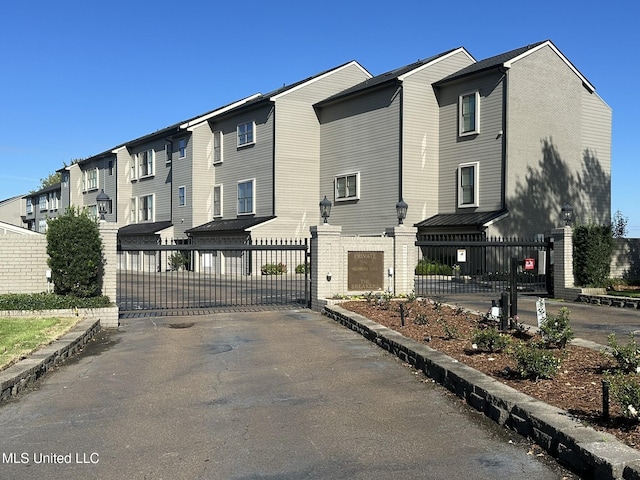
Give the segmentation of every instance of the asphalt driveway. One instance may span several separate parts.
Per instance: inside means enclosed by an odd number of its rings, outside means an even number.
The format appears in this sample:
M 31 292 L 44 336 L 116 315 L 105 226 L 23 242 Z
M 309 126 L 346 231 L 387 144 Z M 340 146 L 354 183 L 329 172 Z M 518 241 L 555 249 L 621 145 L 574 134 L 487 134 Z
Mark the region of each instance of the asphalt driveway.
M 17 480 L 50 478 L 159 479 L 410 479 L 524 478 L 549 479 L 574 478 L 550 460 L 530 454 L 528 443 L 500 427 L 357 334 L 309 310 L 222 314 L 204 316 L 128 319 L 118 332 L 102 332 L 83 354 L 46 377 L 35 390 L 0 407 L 0 477 Z

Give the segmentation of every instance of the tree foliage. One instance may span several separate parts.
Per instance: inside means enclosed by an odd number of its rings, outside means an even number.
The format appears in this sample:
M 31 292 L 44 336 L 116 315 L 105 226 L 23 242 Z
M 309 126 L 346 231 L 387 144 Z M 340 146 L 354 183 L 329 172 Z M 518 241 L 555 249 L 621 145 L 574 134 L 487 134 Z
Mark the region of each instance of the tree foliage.
M 612 228 L 608 225 L 589 224 L 577 226 L 574 230 L 573 236 L 574 256 L 574 277 L 576 285 L 588 287 L 605 287 L 609 277 L 611 260 L 613 253 L 614 245 Z
M 612 219 L 612 232 L 614 238 L 622 238 L 626 237 L 627 233 L 628 217 L 624 216 L 620 210 L 617 210 L 614 215 Z
M 103 247 L 97 222 L 85 211 L 80 211 L 72 207 L 67 210 L 65 214 L 49 221 L 47 233 L 47 252 L 49 256 L 48 263 L 51 269 L 52 280 L 54 285 L 54 292 L 61 295 L 71 295 L 82 298 L 101 296 L 104 262 Z

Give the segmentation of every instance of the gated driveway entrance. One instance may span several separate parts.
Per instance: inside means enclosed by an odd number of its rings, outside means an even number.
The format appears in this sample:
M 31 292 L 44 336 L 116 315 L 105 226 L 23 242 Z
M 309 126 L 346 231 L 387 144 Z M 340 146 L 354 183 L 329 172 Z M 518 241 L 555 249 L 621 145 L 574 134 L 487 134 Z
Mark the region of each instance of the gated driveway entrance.
M 308 245 L 306 239 L 299 241 L 261 241 L 257 243 L 237 244 L 200 244 L 186 243 L 127 245 L 118 245 L 118 281 L 117 302 L 121 312 L 128 312 L 144 310 L 189 310 L 193 313 L 202 310 L 256 306 L 265 307 L 308 307 L 310 301 Z

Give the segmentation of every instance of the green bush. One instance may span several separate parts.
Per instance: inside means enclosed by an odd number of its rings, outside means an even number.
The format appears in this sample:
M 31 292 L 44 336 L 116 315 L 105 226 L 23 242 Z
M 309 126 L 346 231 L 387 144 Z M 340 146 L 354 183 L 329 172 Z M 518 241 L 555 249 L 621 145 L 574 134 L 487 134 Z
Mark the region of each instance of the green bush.
M 81 211 L 71 207 L 64 214 L 48 222 L 47 237 L 47 252 L 49 256 L 48 263 L 51 269 L 51 276 L 54 287 L 54 292 L 61 295 L 71 295 L 82 298 L 100 296 L 102 288 L 102 277 L 104 265 L 103 247 L 97 221 L 89 215 L 86 210 Z
M 452 275 L 453 271 L 451 266 L 442 264 L 428 259 L 421 259 L 418 263 L 415 269 L 415 275 Z
M 547 348 L 565 348 L 567 344 L 574 338 L 574 334 L 569 324 L 569 317 L 570 311 L 565 307 L 560 309 L 557 315 L 547 314 L 545 322 L 541 325 L 540 330 L 543 346 Z
M 510 336 L 502 334 L 494 327 L 490 327 L 488 328 L 483 328 L 474 330 L 471 337 L 471 342 L 479 351 L 490 352 L 498 352 L 504 350 L 510 343 Z
M 607 373 L 604 378 L 609 381 L 610 387 L 610 396 L 621 408 L 622 412 L 625 417 L 638 419 L 640 411 L 640 380 L 637 374 L 628 374 L 626 375 L 621 373 L 613 374 Z
M 111 306 L 111 300 L 105 296 L 99 296 L 87 298 L 80 298 L 69 295 L 59 295 L 51 293 L 39 293 L 37 294 L 6 294 L 0 295 L 0 310 L 50 310 L 80 308 L 99 308 Z
M 261 267 L 261 271 L 262 275 L 281 275 L 287 272 L 287 268 L 285 264 L 281 263 L 269 263 L 271 264 L 266 264 Z
M 170 269 L 175 271 L 183 269 L 186 270 L 188 269 L 190 262 L 190 257 L 188 252 L 183 251 L 179 251 L 174 253 L 169 257 L 168 264 Z
M 308 263 L 304 264 L 301 264 L 297 265 L 295 269 L 295 273 L 298 274 L 310 273 L 310 267 Z
M 517 344 L 513 351 L 513 355 L 516 362 L 519 375 L 524 379 L 532 379 L 537 381 L 539 379 L 551 379 L 556 375 L 562 362 L 561 359 L 554 356 L 551 351 L 546 350 L 535 344 L 526 344 L 521 342 Z
M 632 372 L 637 373 L 640 369 L 640 350 L 638 346 L 633 333 L 629 333 L 629 341 L 626 346 L 618 344 L 615 332 L 607 336 L 610 353 L 616 361 L 620 369 L 624 372 Z
M 605 226 L 590 224 L 578 226 L 574 229 L 573 238 L 573 247 L 574 261 L 573 263 L 574 275 L 576 285 L 590 287 L 606 287 L 608 278 L 610 273 L 610 267 L 614 246 L 613 234 L 611 226 Z

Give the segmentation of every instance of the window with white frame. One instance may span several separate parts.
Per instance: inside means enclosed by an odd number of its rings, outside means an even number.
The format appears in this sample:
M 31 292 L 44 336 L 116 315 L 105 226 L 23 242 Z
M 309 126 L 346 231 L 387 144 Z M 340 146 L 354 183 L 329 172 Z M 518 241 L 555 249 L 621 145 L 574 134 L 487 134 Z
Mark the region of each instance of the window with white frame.
M 237 193 L 238 203 L 237 212 L 239 215 L 246 214 L 254 214 L 255 186 L 255 179 L 251 179 L 238 182 L 237 189 Z
M 239 147 L 256 143 L 255 142 L 255 137 L 254 133 L 255 127 L 255 122 L 252 121 L 237 125 L 237 146 Z
M 131 179 L 132 181 L 137 179 L 138 175 L 138 161 L 137 155 L 132 155 L 131 158 Z
M 360 196 L 360 173 L 357 172 L 336 176 L 334 181 L 335 187 L 335 201 L 357 200 Z
M 459 100 L 459 136 L 476 134 L 480 132 L 479 124 L 480 98 L 479 92 L 477 91 L 460 95 Z
M 179 187 L 178 188 L 178 206 L 182 207 L 186 206 L 186 188 L 185 186 L 181 186 Z
M 39 196 L 39 207 L 40 211 L 43 211 L 48 209 L 48 198 L 46 194 Z
M 214 185 L 213 190 L 213 218 L 223 217 L 223 184 Z
M 139 198 L 135 197 L 131 199 L 130 211 L 131 217 L 130 223 L 137 223 L 138 221 L 138 206 L 137 208 L 138 203 L 138 199 Z
M 97 205 L 91 205 L 87 207 L 87 212 L 90 217 L 96 219 L 98 218 L 98 209 Z
M 476 207 L 479 205 L 478 200 L 478 182 L 479 166 L 478 162 L 459 164 L 458 173 L 458 207 Z
M 33 212 L 33 205 L 32 200 L 31 198 L 27 198 L 26 203 L 26 213 L 28 214 L 32 214 Z
M 90 191 L 98 189 L 98 167 L 83 171 L 82 182 L 83 191 Z
M 185 138 L 181 138 L 179 141 L 179 149 L 178 147 L 179 153 L 179 158 L 185 158 L 186 154 L 186 140 Z
M 138 219 L 139 222 L 150 222 L 154 220 L 154 195 L 140 196 L 138 203 L 139 208 Z
M 154 149 L 150 149 L 142 152 L 137 153 L 136 155 L 139 172 L 139 178 L 149 177 L 154 175 Z
M 56 210 L 60 207 L 59 206 L 60 197 L 58 192 L 52 192 L 50 193 L 49 206 L 50 210 Z
M 221 131 L 214 131 L 213 134 L 213 162 L 214 164 L 223 162 L 223 142 L 222 144 L 223 137 Z
M 45 219 L 40 219 L 38 222 L 38 232 L 41 233 L 46 233 L 47 229 L 47 220 Z
M 171 163 L 172 159 L 172 146 L 173 148 L 172 142 L 168 141 L 165 145 L 165 162 L 167 163 Z

